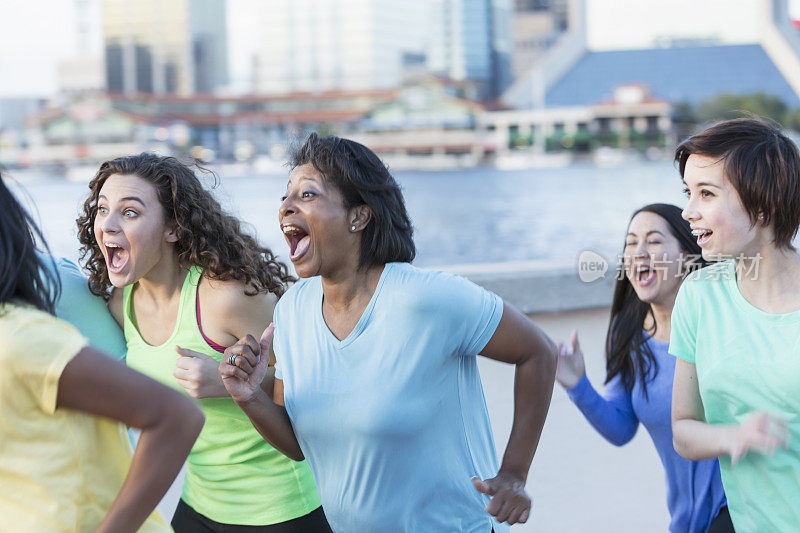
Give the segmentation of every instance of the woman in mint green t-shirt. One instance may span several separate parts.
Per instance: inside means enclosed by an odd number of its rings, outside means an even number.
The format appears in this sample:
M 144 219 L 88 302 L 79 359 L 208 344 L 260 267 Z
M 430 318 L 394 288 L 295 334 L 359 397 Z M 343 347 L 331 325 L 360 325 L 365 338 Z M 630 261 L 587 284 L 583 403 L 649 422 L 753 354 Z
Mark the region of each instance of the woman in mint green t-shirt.
M 195 398 L 205 412 L 205 426 L 188 458 L 183 493 L 171 525 L 178 531 L 329 531 L 311 473 L 305 462 L 292 461 L 266 443 L 227 394 L 217 371 L 224 349 L 243 336 L 255 332 L 271 318 L 274 305 L 291 279 L 285 266 L 275 260 L 273 254 L 240 229 L 239 221 L 226 213 L 189 168 L 176 159 L 145 153 L 104 162 L 89 186 L 91 191 L 78 224 L 83 257 L 93 293 L 107 297 L 112 314 L 124 328 L 129 366 Z M 264 385 L 271 390 L 271 379 Z
M 797 531 L 800 517 L 800 255 L 792 243 L 800 225 L 800 155 L 796 146 L 774 126 L 755 119 L 739 119 L 719 123 L 683 142 L 675 152 L 689 200 L 683 215 L 690 223 L 705 258 L 719 262 L 690 276 L 681 287 L 673 311 L 669 352 L 678 357 L 674 378 L 672 421 L 675 450 L 687 459 L 698 460 L 719 457 L 721 474 L 735 530 L 740 533 Z

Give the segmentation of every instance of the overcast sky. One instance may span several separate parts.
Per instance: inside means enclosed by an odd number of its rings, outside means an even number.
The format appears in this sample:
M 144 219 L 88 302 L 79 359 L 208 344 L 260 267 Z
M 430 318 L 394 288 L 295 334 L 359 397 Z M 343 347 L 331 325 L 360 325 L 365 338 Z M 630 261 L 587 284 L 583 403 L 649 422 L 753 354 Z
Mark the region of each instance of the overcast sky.
M 48 96 L 56 90 L 56 65 L 59 59 L 75 56 L 78 47 L 74 30 L 76 23 L 72 0 L 0 0 L 0 97 L 17 96 Z M 228 0 L 229 48 L 231 81 L 234 89 L 247 88 L 249 81 L 250 59 L 255 51 L 258 29 L 255 18 L 249 15 L 258 4 L 259 0 Z M 791 16 L 800 20 L 800 0 L 789 0 Z M 680 10 L 671 10 L 677 27 L 686 14 Z M 99 36 L 91 45 L 98 54 L 101 45 Z M 695 4 L 701 5 L 705 2 L 719 3 L 711 0 L 695 0 Z M 727 1 L 728 6 L 736 3 Z

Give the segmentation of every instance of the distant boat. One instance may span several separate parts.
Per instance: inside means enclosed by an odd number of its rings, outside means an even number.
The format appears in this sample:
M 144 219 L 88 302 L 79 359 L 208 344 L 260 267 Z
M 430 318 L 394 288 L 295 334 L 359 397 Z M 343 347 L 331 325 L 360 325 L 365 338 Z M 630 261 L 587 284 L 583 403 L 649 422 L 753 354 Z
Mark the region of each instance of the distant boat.
M 595 165 L 601 167 L 616 167 L 639 159 L 639 155 L 634 151 L 617 148 L 607 147 L 599 147 L 594 152 L 592 160 Z
M 67 168 L 64 174 L 67 180 L 73 182 L 81 182 L 88 183 L 96 175 L 99 165 L 75 165 L 67 167 Z
M 500 170 L 519 170 L 549 168 L 563 168 L 569 166 L 573 160 L 573 156 L 568 152 L 548 153 L 513 152 L 509 154 L 496 157 L 495 162 L 495 167 Z

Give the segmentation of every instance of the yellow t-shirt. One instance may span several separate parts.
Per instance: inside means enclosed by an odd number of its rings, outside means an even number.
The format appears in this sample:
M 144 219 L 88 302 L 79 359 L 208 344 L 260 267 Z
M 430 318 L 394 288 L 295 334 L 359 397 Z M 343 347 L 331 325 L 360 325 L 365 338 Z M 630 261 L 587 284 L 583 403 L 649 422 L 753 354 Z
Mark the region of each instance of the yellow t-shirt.
M 68 323 L 33 308 L 12 304 L 0 305 L 0 531 L 71 532 L 94 531 L 110 508 L 127 474 L 132 454 L 124 425 L 111 420 L 68 409 L 56 409 L 59 378 L 66 365 L 88 342 Z M 172 531 L 160 516 L 154 512 L 139 531 L 154 532 Z

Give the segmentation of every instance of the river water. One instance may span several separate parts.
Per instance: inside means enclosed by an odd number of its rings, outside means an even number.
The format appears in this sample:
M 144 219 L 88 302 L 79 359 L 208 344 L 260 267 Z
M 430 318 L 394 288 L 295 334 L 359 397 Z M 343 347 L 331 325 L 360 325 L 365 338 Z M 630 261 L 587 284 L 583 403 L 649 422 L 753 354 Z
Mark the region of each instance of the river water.
M 636 162 L 616 167 L 598 167 L 588 164 L 575 164 L 564 168 L 503 171 L 487 168 L 440 172 L 398 172 L 396 176 L 404 191 L 408 209 L 414 223 L 418 265 L 425 266 L 537 260 L 572 261 L 586 248 L 613 259 L 621 249 L 627 222 L 632 211 L 646 203 L 667 202 L 683 205 L 682 187 L 678 172 L 669 161 L 655 162 Z M 288 262 L 288 249 L 278 228 L 277 211 L 286 184 L 287 174 L 237 176 L 220 174 L 214 193 L 224 206 L 250 224 L 260 240 Z M 88 192 L 86 183 L 44 178 L 24 180 L 20 186 L 14 182 L 14 172 L 9 172 L 12 188 L 23 188 L 26 192 L 20 195 L 34 213 L 54 254 L 72 259 L 77 259 L 77 242 L 74 221 Z M 212 186 L 214 179 L 204 178 Z

